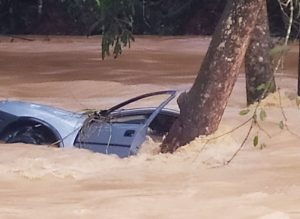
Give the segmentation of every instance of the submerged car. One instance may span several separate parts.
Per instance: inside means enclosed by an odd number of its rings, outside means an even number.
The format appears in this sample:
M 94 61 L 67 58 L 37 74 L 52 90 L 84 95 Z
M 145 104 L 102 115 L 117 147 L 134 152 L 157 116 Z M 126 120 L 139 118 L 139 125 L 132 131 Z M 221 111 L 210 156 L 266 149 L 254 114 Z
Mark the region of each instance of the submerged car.
M 115 154 L 121 157 L 125 157 L 136 154 L 145 140 L 147 135 L 162 138 L 169 130 L 171 126 L 178 116 L 178 111 L 164 108 L 176 95 L 176 91 L 172 90 L 160 91 L 146 94 L 130 99 L 115 106 L 107 110 L 94 111 L 77 113 L 68 111 L 45 105 L 19 101 L 12 101 L 8 100 L 0 101 L 0 141 L 7 143 L 24 143 L 40 145 L 55 145 L 59 147 L 76 147 L 107 154 Z M 126 106 L 146 98 L 162 95 L 168 95 L 156 108 L 150 107 L 134 108 L 128 109 Z

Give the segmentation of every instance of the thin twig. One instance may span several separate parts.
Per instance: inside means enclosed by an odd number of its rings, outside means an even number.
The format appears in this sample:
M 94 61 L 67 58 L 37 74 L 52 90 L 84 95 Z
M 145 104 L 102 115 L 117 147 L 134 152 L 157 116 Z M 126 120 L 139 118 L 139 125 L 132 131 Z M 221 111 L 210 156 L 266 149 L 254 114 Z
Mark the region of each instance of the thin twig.
M 230 164 L 230 163 L 237 155 L 241 150 L 245 144 L 248 139 L 253 128 L 253 124 L 255 123 L 254 120 L 252 120 L 251 125 L 243 141 L 240 146 L 235 152 L 229 160 L 228 159 L 224 165 L 225 166 L 229 164 Z
M 289 133 L 299 138 L 300 138 L 300 136 L 292 131 L 290 129 L 287 123 L 288 120 L 286 114 L 282 105 L 282 100 L 280 92 L 280 90 L 278 90 L 279 100 L 280 107 L 282 116 L 283 116 L 285 121 L 284 122 L 284 126 Z
M 193 162 L 197 159 L 200 153 L 203 152 L 207 144 L 211 141 L 225 136 L 234 132 L 240 128 L 244 126 L 249 123 L 249 122 L 253 120 L 252 116 L 251 118 L 250 118 L 244 122 L 227 132 L 224 133 L 218 136 L 214 137 L 211 138 L 206 140 L 206 141 L 195 158 L 194 158 Z
M 232 133 L 238 129 L 244 126 L 253 119 L 252 117 L 250 118 L 244 122 L 237 126 L 231 130 L 218 136 L 214 137 L 208 140 L 214 140 L 220 138 L 224 136 Z
M 265 132 L 265 136 L 266 135 L 270 138 L 272 138 L 272 136 L 262 127 L 261 126 L 258 122 L 256 124 L 260 131 L 261 130 L 264 134 Z
M 18 39 L 24 40 L 27 41 L 34 41 L 34 39 L 24 37 L 18 36 L 10 36 L 11 38 L 11 42 L 13 42 L 15 38 Z
M 286 122 L 287 122 L 287 118 L 284 110 L 282 104 L 282 100 L 281 96 L 280 89 L 278 89 L 279 102 L 281 111 L 281 113 L 285 121 Z
M 257 121 L 257 111 L 262 99 L 260 99 L 257 104 L 254 111 L 253 115 L 251 118 L 251 125 L 243 141 L 240 146 L 235 152 L 232 156 L 224 165 L 224 166 L 229 164 L 237 155 L 241 150 L 249 137 L 255 123 L 259 128 L 259 129 L 263 131 L 270 137 L 270 136 L 265 130 L 261 128 Z M 293 21 L 294 11 L 294 5 L 292 0 L 287 0 L 284 4 L 282 1 L 278 0 L 281 9 L 284 14 L 285 14 L 285 12 L 282 6 L 283 4 L 286 8 L 289 4 L 290 8 L 289 24 L 288 27 L 287 32 L 284 43 L 287 46 L 289 38 L 290 38 L 291 30 Z M 292 132 L 291 132 L 287 124 L 286 125 L 287 119 L 282 105 L 280 93 L 280 89 L 278 89 L 279 97 L 279 102 L 283 117 L 284 117 L 285 121 L 285 126 L 288 131 L 292 134 L 297 135 L 295 136 L 299 136 Z M 274 70 L 276 73 L 280 65 L 280 63 L 283 63 L 283 51 Z M 271 85 L 271 83 L 270 83 L 273 78 L 267 83 L 267 85 L 262 96 L 263 98 Z

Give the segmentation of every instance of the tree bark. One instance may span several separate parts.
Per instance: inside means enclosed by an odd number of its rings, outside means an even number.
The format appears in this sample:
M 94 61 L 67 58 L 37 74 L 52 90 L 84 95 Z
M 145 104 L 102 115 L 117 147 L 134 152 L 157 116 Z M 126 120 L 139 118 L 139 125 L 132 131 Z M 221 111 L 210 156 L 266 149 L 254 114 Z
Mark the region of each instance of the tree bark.
M 298 37 L 298 84 L 297 93 L 299 97 L 300 95 L 300 34 Z M 299 24 L 299 29 L 300 27 L 300 22 Z
M 274 77 L 274 71 L 272 67 L 272 60 L 270 54 L 270 49 L 271 43 L 270 39 L 268 19 L 267 12 L 266 0 L 265 0 L 262 7 L 257 19 L 255 27 L 251 35 L 251 39 L 245 55 L 245 66 L 246 80 L 247 102 L 248 105 L 252 104 L 266 97 L 270 93 L 276 92 L 276 87 Z
M 186 144 L 193 140 L 200 135 L 207 135 L 213 133 L 217 129 L 231 93 L 239 72 L 240 67 L 250 40 L 250 35 L 254 28 L 258 14 L 265 0 L 229 0 L 214 34 L 207 53 L 205 57 L 196 79 L 192 87 L 189 92 L 181 94 L 177 100 L 180 110 L 179 118 L 175 121 L 168 134 L 161 145 L 161 152 L 174 152 L 177 148 Z

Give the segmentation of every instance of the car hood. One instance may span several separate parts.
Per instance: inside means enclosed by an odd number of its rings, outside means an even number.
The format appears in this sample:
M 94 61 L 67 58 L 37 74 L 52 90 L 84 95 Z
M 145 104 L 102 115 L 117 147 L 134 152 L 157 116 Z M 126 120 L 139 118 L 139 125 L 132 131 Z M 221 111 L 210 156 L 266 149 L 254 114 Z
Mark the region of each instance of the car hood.
M 69 125 L 74 127 L 78 122 L 83 121 L 85 120 L 86 116 L 80 113 L 76 113 L 64 110 L 58 108 L 45 105 L 27 102 L 19 101 L 14 101 L 6 100 L 4 101 L 0 101 L 0 110 L 1 110 L 15 116 L 22 117 L 32 117 L 48 121 L 53 119 L 58 120 L 56 119 L 61 120 Z

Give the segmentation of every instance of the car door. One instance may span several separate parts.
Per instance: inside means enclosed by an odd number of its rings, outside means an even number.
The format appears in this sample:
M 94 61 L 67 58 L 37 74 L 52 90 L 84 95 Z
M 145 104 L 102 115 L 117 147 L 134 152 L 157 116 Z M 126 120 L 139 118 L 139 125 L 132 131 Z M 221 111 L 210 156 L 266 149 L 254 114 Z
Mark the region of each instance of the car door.
M 77 137 L 74 145 L 77 147 L 88 149 L 92 151 L 107 154 L 115 154 L 121 157 L 125 157 L 136 154 L 146 138 L 148 127 L 153 120 L 159 113 L 176 95 L 176 91 L 159 91 L 161 92 L 150 93 L 133 98 L 115 106 L 101 114 L 101 112 L 99 118 L 93 118 L 84 125 Z M 157 95 L 168 95 L 168 97 L 162 102 L 159 105 L 150 115 L 135 115 L 133 114 L 123 117 L 117 119 L 113 116 L 115 112 L 128 104 L 148 97 L 154 96 Z

